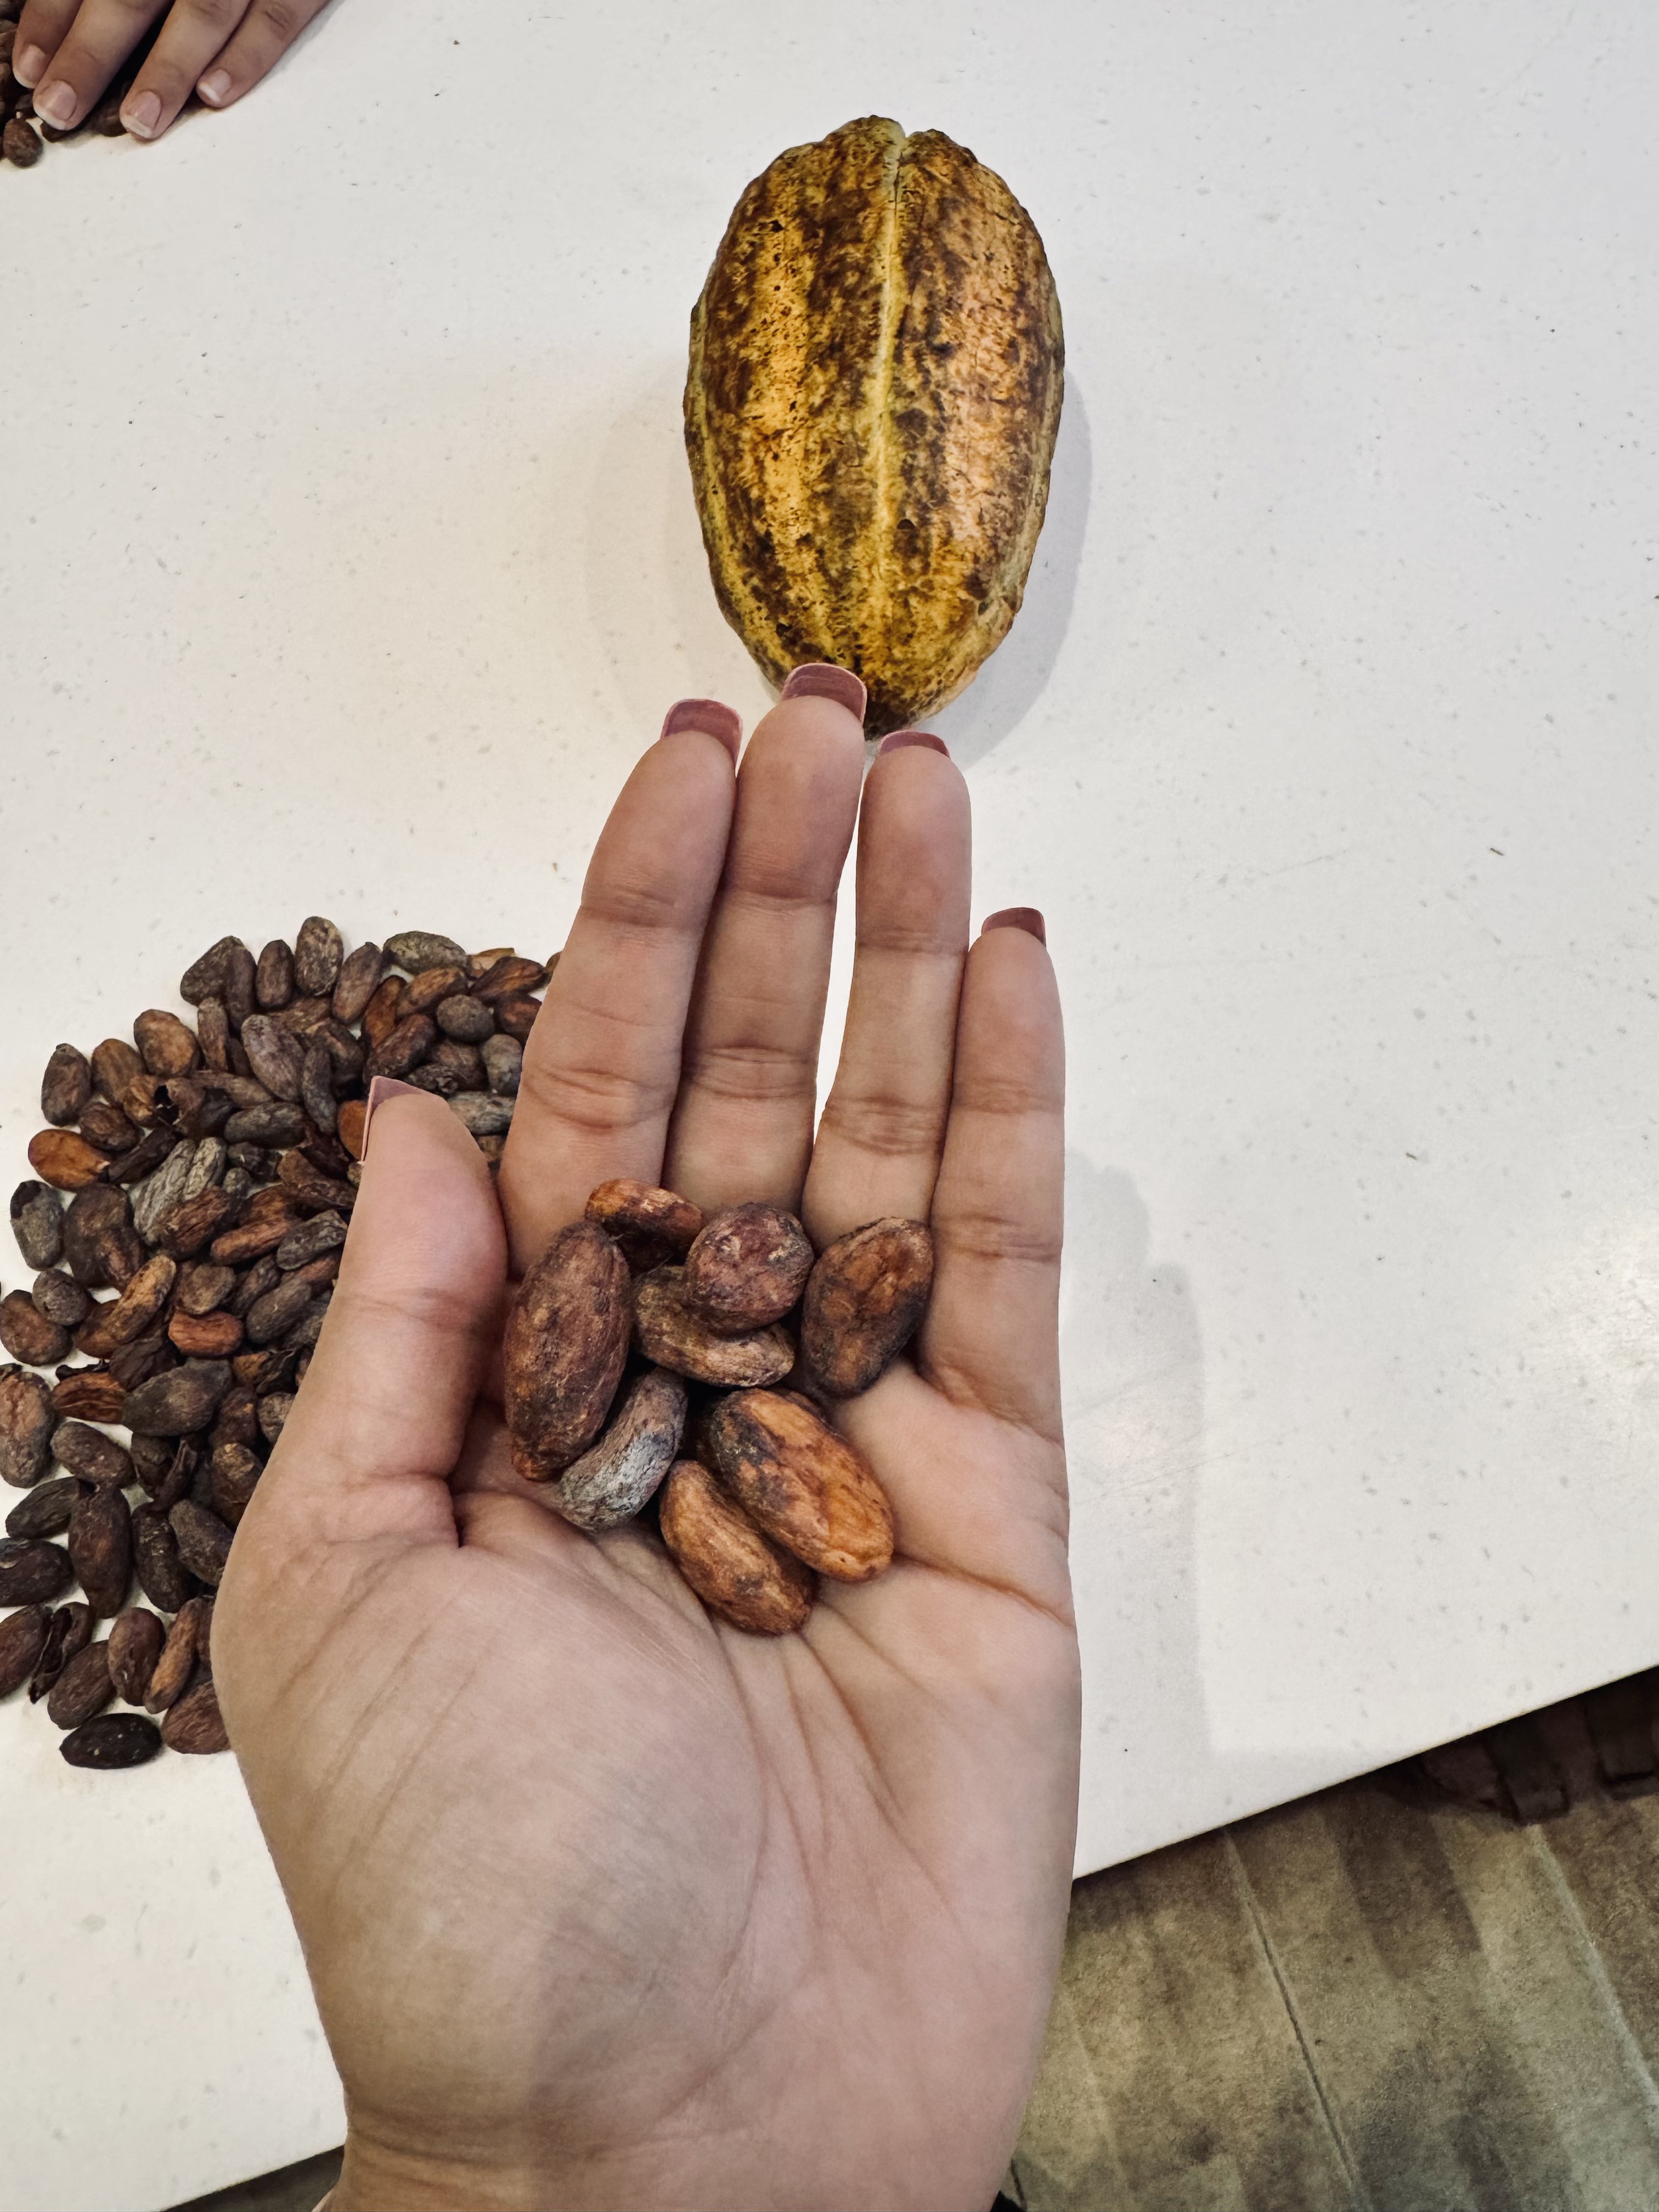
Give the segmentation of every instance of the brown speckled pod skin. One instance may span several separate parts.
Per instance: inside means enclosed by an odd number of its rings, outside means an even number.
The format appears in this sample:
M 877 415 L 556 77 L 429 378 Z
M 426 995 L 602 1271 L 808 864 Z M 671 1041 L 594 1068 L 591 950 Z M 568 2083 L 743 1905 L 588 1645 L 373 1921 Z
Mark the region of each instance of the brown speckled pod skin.
M 694 312 L 684 408 L 687 447 L 712 577 L 721 608 L 766 675 L 778 684 L 800 662 L 832 661 L 858 672 L 870 691 L 866 729 L 873 736 L 918 720 L 958 694 L 1006 633 L 1018 608 L 1042 523 L 1063 391 L 1063 339 L 1058 301 L 1038 233 L 1001 179 L 939 131 L 908 136 L 896 122 L 870 116 L 782 155 L 743 192 Z

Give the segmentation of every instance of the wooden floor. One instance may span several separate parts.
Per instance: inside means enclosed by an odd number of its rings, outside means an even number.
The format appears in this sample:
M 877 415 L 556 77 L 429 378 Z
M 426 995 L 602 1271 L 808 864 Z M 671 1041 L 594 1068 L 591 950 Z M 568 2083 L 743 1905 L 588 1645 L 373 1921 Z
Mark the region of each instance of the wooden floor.
M 1653 2212 L 1659 2205 L 1659 1800 L 1655 1767 L 1659 1675 L 1643 1677 L 1077 1884 L 1065 1963 L 1042 2067 L 1006 2191 L 1026 2212 Z M 337 2171 L 337 2154 L 198 2201 L 198 2212 L 310 2212 Z
M 1347 1785 L 1079 1882 L 1043 2068 L 1026 2118 L 1008 2191 L 1032 2212 L 1649 2212 L 1659 2203 L 1659 1806 L 1654 1790 L 1654 1683 L 1644 1677 L 1390 1773 Z

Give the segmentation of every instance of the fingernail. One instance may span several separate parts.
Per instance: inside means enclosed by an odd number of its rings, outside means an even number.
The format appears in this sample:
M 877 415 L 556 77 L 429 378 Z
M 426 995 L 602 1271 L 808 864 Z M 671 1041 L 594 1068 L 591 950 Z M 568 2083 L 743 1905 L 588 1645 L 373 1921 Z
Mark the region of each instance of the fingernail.
M 1011 927 L 1023 930 L 1047 945 L 1044 917 L 1040 910 L 1028 907 L 1016 907 L 997 911 L 985 919 L 981 925 L 981 935 L 995 929 Z
M 76 96 L 72 87 L 65 81 L 57 80 L 36 94 L 33 104 L 37 113 L 60 127 L 67 126 L 74 117 L 77 104 Z
M 222 101 L 230 88 L 231 80 L 229 73 L 222 68 L 210 72 L 199 81 L 197 88 L 198 96 L 209 104 L 216 105 Z
M 726 746 L 734 761 L 738 758 L 743 735 L 742 720 L 733 709 L 720 702 L 709 699 L 693 698 L 679 700 L 669 708 L 659 733 L 659 739 L 692 728 L 713 736 Z
M 878 747 L 878 757 L 908 747 L 920 747 L 932 750 L 949 758 L 949 749 L 944 741 L 934 734 L 916 730 L 904 729 L 890 733 L 881 740 Z
M 161 116 L 161 104 L 159 97 L 153 90 L 144 90 L 128 100 L 121 108 L 121 118 L 128 131 L 141 137 L 149 137 L 153 134 Z
M 863 723 L 867 697 L 866 686 L 855 674 L 832 663 L 809 663 L 793 669 L 783 685 L 780 695 L 781 700 L 812 696 L 827 698 L 842 705 Z
M 27 88 L 30 88 L 37 82 L 40 74 L 46 65 L 47 57 L 44 50 L 36 46 L 32 46 L 12 58 L 13 72 L 18 82 Z
M 362 1155 L 366 1158 L 372 1121 L 377 1107 L 389 1098 L 399 1095 L 422 1095 L 417 1087 L 391 1077 L 378 1075 L 372 1079 L 368 1091 L 362 1139 Z

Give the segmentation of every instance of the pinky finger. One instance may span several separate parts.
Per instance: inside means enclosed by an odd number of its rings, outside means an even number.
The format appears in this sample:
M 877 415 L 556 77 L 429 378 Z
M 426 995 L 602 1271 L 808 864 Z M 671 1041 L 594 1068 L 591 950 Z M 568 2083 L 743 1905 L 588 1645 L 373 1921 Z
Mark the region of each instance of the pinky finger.
M 260 81 L 327 3 L 325 0 L 255 0 L 234 33 L 195 86 L 199 98 L 211 108 L 222 108 L 233 104 Z

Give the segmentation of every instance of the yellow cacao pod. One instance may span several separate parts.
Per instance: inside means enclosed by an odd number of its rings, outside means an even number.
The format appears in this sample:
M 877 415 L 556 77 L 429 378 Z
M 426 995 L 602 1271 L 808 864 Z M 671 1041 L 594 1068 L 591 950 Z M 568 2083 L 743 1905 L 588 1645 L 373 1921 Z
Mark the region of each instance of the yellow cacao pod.
M 868 117 L 779 156 L 739 198 L 693 314 L 684 429 L 703 535 L 719 604 L 765 675 L 775 684 L 802 661 L 829 660 L 855 671 L 868 687 L 871 734 L 914 723 L 959 694 L 1006 633 L 1018 608 L 1042 523 L 1062 397 L 1063 342 L 1059 305 L 1039 234 L 1001 179 L 939 131 L 908 135 L 890 119 Z

